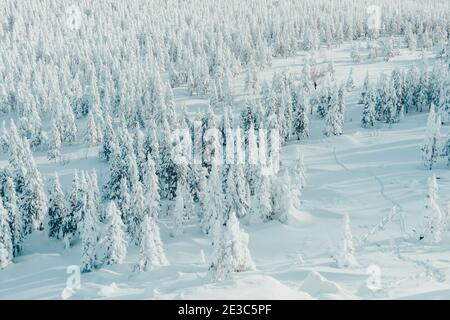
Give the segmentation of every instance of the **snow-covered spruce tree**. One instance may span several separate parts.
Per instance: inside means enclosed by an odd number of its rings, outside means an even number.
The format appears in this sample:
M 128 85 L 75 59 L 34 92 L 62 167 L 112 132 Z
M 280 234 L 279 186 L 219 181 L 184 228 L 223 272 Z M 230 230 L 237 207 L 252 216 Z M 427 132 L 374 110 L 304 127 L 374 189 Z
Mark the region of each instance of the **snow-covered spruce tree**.
M 207 182 L 207 186 L 205 198 L 205 209 L 201 218 L 201 228 L 204 233 L 208 234 L 213 227 L 216 220 L 223 221 L 224 217 L 224 210 L 225 212 L 224 204 L 222 183 L 221 176 L 219 169 L 219 165 L 214 162 L 213 163 L 210 174 Z
M 436 162 L 440 153 L 440 130 L 441 124 L 440 117 L 436 115 L 435 108 L 436 107 L 432 106 L 429 113 L 426 132 L 424 142 L 421 149 L 425 167 L 431 170 Z
M 142 228 L 143 236 L 141 240 L 140 247 L 139 261 L 136 267 L 138 271 L 146 271 L 151 270 L 156 267 L 166 266 L 170 264 L 169 263 L 165 255 L 160 237 L 159 229 L 155 221 L 155 219 L 147 215 L 142 222 Z
M 308 111 L 310 107 L 309 104 L 308 97 L 305 96 L 304 92 L 301 97 L 298 99 L 298 103 L 296 107 L 293 122 L 293 129 L 298 141 L 309 136 L 309 131 L 310 123 L 308 117 Z
M 425 226 L 423 232 L 420 236 L 420 239 L 424 239 L 430 243 L 439 243 L 441 240 L 445 221 L 441 210 L 437 202 L 438 198 L 437 191 L 438 193 L 438 187 L 435 173 L 428 180 L 428 190 L 426 200 L 426 205 Z
M 246 150 L 248 156 L 248 160 L 245 165 L 245 176 L 248 182 L 250 190 L 250 195 L 254 195 L 257 181 L 259 180 L 260 169 L 260 165 L 258 157 L 258 143 L 255 132 L 253 124 L 252 123 L 248 131 Z M 226 163 L 232 163 L 231 161 Z M 228 155 L 228 148 L 227 153 Z
M 259 84 L 257 72 L 255 64 L 253 60 L 251 60 L 248 65 L 248 66 L 245 79 L 245 91 L 251 91 L 252 93 L 256 93 L 259 89 Z
M 182 235 L 184 232 L 184 225 L 186 218 L 184 199 L 181 189 L 182 187 L 182 183 L 178 183 L 177 190 L 177 192 L 175 200 L 175 205 L 172 214 L 172 220 L 173 228 L 172 226 L 171 236 L 176 237 Z
M 341 117 L 342 119 L 342 116 L 339 109 L 339 104 L 338 106 L 337 102 L 330 106 L 325 118 L 325 128 L 324 133 L 326 136 L 337 135 L 341 135 L 343 131 L 342 122 Z
M 73 110 L 67 100 L 68 99 L 64 99 L 63 104 L 64 111 L 62 112 L 63 116 L 64 126 L 63 132 L 62 141 L 71 144 L 75 142 L 76 138 L 77 129 L 74 115 Z
M 129 191 L 127 179 L 128 178 L 124 177 L 121 179 L 120 192 L 120 198 L 117 199 L 117 205 L 122 215 L 122 221 L 128 226 L 130 225 L 132 218 L 132 206 L 131 197 Z
M 79 176 L 77 171 L 75 171 L 72 181 L 71 190 L 66 208 L 65 213 L 62 220 L 62 237 L 64 240 L 66 247 L 70 245 L 71 241 L 75 239 L 80 232 L 79 228 L 79 224 L 81 221 L 81 212 L 86 204 L 87 198 L 85 197 L 85 193 L 82 189 L 82 187 Z
M 282 222 L 286 222 L 288 218 L 289 210 L 292 204 L 291 185 L 291 179 L 288 171 L 286 167 L 279 176 L 272 176 L 272 195 L 273 193 L 272 201 L 272 205 L 274 214 L 272 219 L 277 219 Z
M 2 130 L 1 129 L 0 138 L 0 150 L 4 151 L 2 152 L 7 152 L 9 147 L 9 134 L 6 128 L 6 124 L 4 119 L 3 121 Z
M 104 161 L 109 162 L 110 159 L 113 153 L 113 145 L 117 145 L 117 140 L 112 126 L 112 122 L 111 118 L 107 112 L 104 117 L 104 122 L 103 126 L 102 131 L 103 136 L 101 140 L 102 141 L 101 145 L 99 149 L 99 155 L 100 159 Z
M 251 214 L 250 219 L 250 223 L 256 223 L 263 222 L 271 220 L 273 215 L 272 198 L 272 191 L 271 180 L 268 175 L 261 175 L 257 190 L 254 197 L 254 201 L 252 203 Z
M 442 156 L 447 157 L 447 165 L 450 165 L 450 131 L 449 131 L 444 143 L 442 147 Z
M 48 222 L 48 228 L 47 232 L 49 237 L 52 237 L 58 239 L 62 239 L 63 229 L 63 219 L 66 214 L 65 211 L 65 197 L 63 191 L 61 187 L 57 173 L 55 175 L 51 182 L 51 186 L 48 195 L 49 200 L 47 216 Z
M 164 132 L 160 137 L 160 165 L 158 170 L 158 174 L 160 187 L 160 193 L 162 198 L 166 198 L 170 200 L 174 198 L 176 192 L 177 178 L 178 178 L 177 174 L 176 165 L 174 161 L 173 156 L 174 151 L 171 136 L 172 136 L 166 120 L 163 131 Z
M 48 159 L 51 160 L 55 159 L 55 160 L 59 158 L 61 153 L 61 142 L 60 131 L 58 128 L 55 120 L 53 120 L 52 123 L 51 137 L 50 139 L 48 151 Z
M 301 191 L 306 185 L 306 172 L 303 159 L 303 153 L 298 152 L 295 165 L 292 171 L 292 177 L 291 181 L 292 183 L 292 201 L 294 205 L 297 209 L 300 209 L 300 205 Z
M 349 92 L 353 91 L 355 89 L 355 85 L 353 79 L 353 69 L 351 68 L 349 72 L 347 80 L 345 85 L 345 89 Z
M 369 87 L 365 95 L 364 102 L 364 107 L 361 122 L 362 127 L 366 128 L 371 127 L 373 127 L 376 119 L 375 118 L 375 112 L 376 98 L 374 89 L 371 87 Z
M 80 202 L 87 204 L 86 209 L 81 222 L 80 223 L 81 253 L 81 272 L 89 272 L 93 270 L 99 266 L 101 262 L 98 255 L 98 249 L 99 235 L 100 231 L 97 218 L 97 214 L 93 205 L 89 205 L 89 200 L 86 194 L 82 194 L 81 197 Z
M 365 104 L 365 101 L 366 95 L 370 87 L 371 87 L 370 82 L 369 72 L 367 72 L 364 81 L 363 86 L 360 97 L 359 102 L 359 104 Z
M 122 159 L 119 147 L 113 143 L 111 146 L 111 152 L 109 164 L 109 176 L 107 182 L 104 186 L 104 197 L 111 200 L 120 198 L 121 186 L 120 188 L 122 178 L 126 175 L 124 160 Z
M 387 86 L 387 91 L 385 91 L 385 95 L 384 116 L 385 122 L 390 125 L 399 121 L 399 119 L 397 109 L 397 98 L 395 88 L 392 79 L 390 79 Z
M 131 192 L 130 217 L 126 220 L 131 241 L 137 246 L 141 241 L 142 236 L 142 232 L 141 227 L 144 216 L 148 214 L 148 208 L 146 205 L 147 200 L 144 194 L 143 186 L 142 186 L 141 182 L 137 181 Z
M 8 220 L 8 214 L 6 209 L 4 208 L 2 199 L 0 197 L 0 269 L 4 268 L 12 262 L 13 256 L 13 245 L 10 226 Z
M 225 226 L 217 227 L 220 231 L 217 232 L 213 246 L 212 262 L 209 268 L 214 281 L 221 281 L 225 280 L 230 276 L 232 272 L 242 272 L 255 270 L 255 266 L 252 260 L 248 247 L 248 242 L 249 238 L 247 234 L 240 229 L 239 221 L 233 211 L 229 216 Z
M 156 174 L 155 163 L 150 157 L 147 161 L 145 170 L 144 179 L 145 194 L 147 199 L 148 213 L 152 218 L 157 219 L 159 215 L 160 209 L 160 196 L 159 189 L 158 178 Z
M 8 212 L 8 217 L 10 225 L 11 234 L 13 245 L 13 257 L 18 256 L 22 252 L 24 236 L 23 220 L 18 209 L 17 204 L 17 200 L 16 189 L 12 178 L 9 173 L 6 179 L 6 183 L 4 193 L 4 205 Z
M 19 209 L 24 220 L 24 226 L 25 234 L 27 235 L 31 233 L 33 229 L 38 230 L 42 230 L 43 226 L 42 224 L 47 212 L 47 198 L 44 189 L 40 172 L 35 167 L 34 160 L 30 159 L 32 166 L 27 175 L 23 191 L 21 195 Z
M 108 223 L 106 227 L 106 231 L 105 238 L 101 240 L 105 249 L 104 263 L 108 265 L 121 264 L 125 260 L 127 252 L 127 248 L 128 244 L 126 239 L 126 235 L 124 229 L 125 227 L 121 219 L 121 214 L 114 202 L 110 202 L 108 206 L 106 214 L 107 214 Z
M 350 222 L 349 215 L 345 213 L 343 223 L 343 234 L 341 242 L 341 246 L 339 251 L 336 257 L 336 263 L 338 268 L 354 268 L 360 266 L 355 257 L 355 250 L 353 244 L 353 239 L 350 226 Z
M 102 137 L 98 135 L 99 131 L 92 112 L 90 112 L 88 116 L 88 120 L 85 134 L 84 135 L 84 141 L 88 147 L 93 146 L 94 146 L 100 143 Z
M 100 207 L 101 201 L 101 196 L 98 184 L 98 180 L 96 170 L 92 169 L 91 173 L 86 176 L 88 184 L 88 189 L 90 193 L 90 198 L 92 199 L 93 203 L 97 210 L 100 218 L 100 221 L 103 222 L 104 214 L 103 209 L 102 211 Z

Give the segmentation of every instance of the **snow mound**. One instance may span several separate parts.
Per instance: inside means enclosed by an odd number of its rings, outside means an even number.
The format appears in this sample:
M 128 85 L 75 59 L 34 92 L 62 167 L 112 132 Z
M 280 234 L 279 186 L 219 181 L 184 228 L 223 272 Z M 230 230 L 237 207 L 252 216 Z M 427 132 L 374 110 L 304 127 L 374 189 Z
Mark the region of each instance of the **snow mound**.
M 337 284 L 327 279 L 319 273 L 315 271 L 313 271 L 308 274 L 303 283 L 301 287 L 301 290 L 311 295 L 312 296 L 316 296 L 324 294 L 339 294 L 343 291 L 341 287 Z
M 231 280 L 223 283 L 213 284 L 189 289 L 183 292 L 182 295 L 178 295 L 177 298 L 183 297 L 183 299 L 240 299 L 248 299 L 263 300 L 274 299 L 297 300 L 302 299 L 309 300 L 313 298 L 309 295 L 292 288 L 271 277 L 262 275 L 250 275 L 248 274 L 242 277 L 238 276 Z
M 361 298 L 366 299 L 384 299 L 388 298 L 388 294 L 383 290 L 372 290 L 368 288 L 366 284 L 363 284 L 358 290 L 356 294 L 358 296 Z
M 127 288 L 119 288 L 116 283 L 112 282 L 109 286 L 102 286 L 98 293 L 99 296 L 105 298 L 109 298 L 125 296 L 133 294 L 137 294 L 142 293 L 145 291 L 141 289 Z

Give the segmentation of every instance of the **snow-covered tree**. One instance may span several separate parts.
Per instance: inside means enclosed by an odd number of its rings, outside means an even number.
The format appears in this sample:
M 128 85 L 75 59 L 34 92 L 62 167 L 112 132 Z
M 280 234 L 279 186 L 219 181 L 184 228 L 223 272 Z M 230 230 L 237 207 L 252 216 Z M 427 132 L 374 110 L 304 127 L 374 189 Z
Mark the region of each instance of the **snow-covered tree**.
M 108 162 L 113 153 L 113 145 L 117 145 L 117 143 L 114 131 L 112 126 L 112 122 L 110 117 L 107 113 L 104 118 L 104 122 L 102 130 L 102 134 L 103 134 L 101 141 L 102 141 L 99 151 L 99 158 L 105 161 Z
M 121 264 L 125 260 L 127 252 L 127 248 L 128 244 L 126 239 L 126 235 L 124 229 L 125 227 L 121 219 L 121 214 L 114 202 L 109 202 L 107 210 L 107 216 L 108 222 L 106 227 L 106 231 L 105 238 L 102 239 L 102 243 L 105 249 L 104 263 L 108 265 Z
M 153 160 L 149 158 L 146 165 L 144 177 L 145 194 L 146 194 L 148 209 L 148 213 L 152 218 L 157 219 L 159 215 L 160 209 L 160 198 L 159 189 L 158 178 L 155 171 L 155 164 Z
M 361 123 L 362 127 L 366 128 L 369 127 L 373 127 L 376 119 L 375 120 L 375 116 L 376 110 L 375 112 L 376 100 L 375 92 L 372 88 L 368 88 L 368 90 L 365 95 L 363 104 L 364 104 L 363 114 L 362 116 Z
M 147 202 L 150 201 L 146 198 L 142 184 L 138 181 L 137 181 L 131 192 L 130 214 L 128 218 L 126 219 L 128 228 L 128 232 L 133 243 L 139 246 L 142 236 L 142 232 L 141 227 L 144 216 L 148 214 L 148 207 Z
M 42 224 L 47 212 L 47 197 L 45 193 L 41 175 L 35 168 L 34 162 L 31 158 L 33 166 L 26 178 L 24 189 L 21 195 L 19 209 L 20 213 L 24 220 L 24 226 L 25 234 L 30 234 L 33 229 L 38 230 L 42 230 L 43 226 Z
M 424 165 L 431 170 L 437 160 L 440 153 L 440 130 L 441 124 L 440 117 L 436 115 L 435 108 L 436 107 L 432 106 L 429 113 L 426 132 L 425 135 L 425 139 L 421 149 L 422 151 L 422 157 L 424 161 Z
M 52 180 L 52 185 L 49 191 L 49 200 L 47 217 L 48 221 L 48 229 L 47 231 L 49 236 L 58 239 L 62 239 L 63 231 L 63 219 L 66 214 L 65 211 L 65 197 L 62 189 L 60 184 L 58 175 L 55 172 L 55 176 Z
M 304 160 L 303 153 L 298 152 L 296 159 L 295 166 L 293 167 L 291 180 L 292 184 L 292 201 L 295 207 L 298 209 L 300 208 L 301 189 L 303 189 L 306 185 L 306 170 L 304 164 Z
M 326 136 L 337 135 L 341 135 L 343 131 L 342 123 L 341 119 L 343 115 L 340 113 L 339 106 L 337 103 L 331 105 L 325 118 L 325 128 L 324 132 Z
M 93 115 L 90 111 L 88 118 L 88 120 L 85 134 L 84 135 L 84 140 L 88 147 L 89 146 L 94 146 L 100 143 L 101 141 L 101 136 L 99 136 L 99 131 Z
M 308 98 L 303 95 L 298 99 L 298 103 L 296 107 L 293 122 L 293 129 L 294 133 L 297 137 L 298 141 L 309 136 L 310 128 L 309 130 L 310 124 L 308 117 L 308 112 L 310 108 Z
M 426 205 L 425 226 L 423 232 L 420 237 L 420 239 L 424 239 L 431 243 L 439 243 L 441 240 L 445 222 L 443 214 L 439 206 L 438 201 L 438 186 L 435 173 L 428 180 L 428 190 L 426 200 Z
M 261 175 L 257 190 L 254 200 L 252 203 L 250 222 L 253 223 L 263 222 L 271 220 L 273 215 L 272 194 L 272 190 L 271 181 L 268 175 Z
M 81 253 L 81 272 L 88 272 L 92 271 L 100 265 L 100 260 L 98 252 L 99 248 L 97 247 L 99 240 L 100 232 L 97 218 L 97 214 L 93 205 L 89 204 L 89 200 L 86 194 L 82 194 L 80 197 L 80 202 L 86 204 L 85 212 L 82 219 L 80 223 Z
M 353 238 L 350 226 L 350 222 L 349 215 L 345 213 L 343 223 L 343 233 L 342 237 L 340 250 L 337 254 L 336 259 L 337 267 L 342 268 L 354 268 L 360 266 L 355 257 L 355 250 L 353 244 Z
M 249 236 L 239 228 L 239 221 L 233 211 L 229 216 L 225 226 L 215 228 L 221 228 L 217 233 L 213 245 L 212 261 L 210 267 L 211 274 L 214 281 L 222 281 L 229 277 L 232 272 L 243 272 L 253 270 L 255 270 L 255 266 L 252 260 L 248 247 Z
M 215 220 L 223 221 L 224 217 L 224 210 L 225 212 L 224 204 L 222 183 L 221 176 L 219 170 L 219 166 L 213 163 L 211 170 L 208 180 L 205 198 L 205 209 L 201 218 L 201 225 L 202 231 L 206 234 L 208 234 L 215 224 Z
M 24 237 L 25 237 L 24 233 L 23 220 L 20 212 L 17 206 L 17 199 L 16 188 L 13 180 L 10 174 L 8 174 L 4 191 L 4 205 L 8 212 L 8 218 L 10 225 L 11 234 L 11 238 L 13 243 L 13 257 L 18 256 L 22 252 L 23 246 Z
M 349 92 L 353 91 L 355 87 L 355 84 L 353 80 L 353 69 L 351 68 L 349 72 L 347 80 L 345 85 L 345 89 Z
M 274 176 L 272 180 L 272 192 L 273 194 L 272 203 L 274 215 L 272 219 L 277 219 L 282 222 L 286 222 L 288 218 L 289 210 L 292 204 L 291 179 L 288 170 L 285 168 L 282 173 L 278 176 Z
M 141 240 L 140 248 L 139 261 L 136 268 L 140 271 L 146 271 L 151 270 L 156 267 L 166 266 L 170 264 L 169 263 L 165 255 L 160 237 L 159 229 L 155 221 L 155 219 L 150 216 L 145 216 L 141 228 L 143 232 L 143 236 Z
M 4 208 L 2 199 L 0 197 L 0 269 L 4 268 L 12 262 L 13 256 L 13 244 L 11 235 L 11 231 L 8 219 L 8 214 L 6 209 Z
M 56 159 L 60 156 L 61 152 L 61 142 L 60 131 L 55 121 L 53 121 L 52 124 L 52 129 L 50 143 L 49 142 L 48 159 L 51 160 Z

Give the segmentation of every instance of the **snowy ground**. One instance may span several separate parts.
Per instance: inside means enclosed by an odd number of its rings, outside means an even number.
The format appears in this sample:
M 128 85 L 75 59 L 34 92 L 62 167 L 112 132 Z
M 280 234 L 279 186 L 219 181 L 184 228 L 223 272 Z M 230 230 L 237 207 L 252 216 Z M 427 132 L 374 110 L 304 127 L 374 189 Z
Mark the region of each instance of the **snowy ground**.
M 312 135 L 306 142 L 290 142 L 283 150 L 283 165 L 290 165 L 298 148 L 304 153 L 307 172 L 307 187 L 303 190 L 301 211 L 291 210 L 288 223 L 273 222 L 243 227 L 250 235 L 250 250 L 258 271 L 234 275 L 232 279 L 219 284 L 211 283 L 207 270 L 207 263 L 211 251 L 210 240 L 194 226 L 190 226 L 184 235 L 174 239 L 169 236 L 170 221 L 164 218 L 160 222 L 161 234 L 171 266 L 138 275 L 130 271 L 137 260 L 136 248 L 129 250 L 126 264 L 103 268 L 98 271 L 81 275 L 81 288 L 72 295 L 64 290 L 68 276 L 66 267 L 79 264 L 79 245 L 64 251 L 62 243 L 46 238 L 43 234 L 35 233 L 27 239 L 24 254 L 16 259 L 15 263 L 0 272 L 0 299 L 59 299 L 63 296 L 78 299 L 292 299 L 424 298 L 437 299 L 450 297 L 450 239 L 445 239 L 440 245 L 430 246 L 419 241 L 415 231 L 423 221 L 426 185 L 430 172 L 423 167 L 419 147 L 423 139 L 427 114 L 409 115 L 400 123 L 390 127 L 379 123 L 375 129 L 360 128 L 361 106 L 356 104 L 366 70 L 375 80 L 380 72 L 422 63 L 420 54 L 411 54 L 406 51 L 388 63 L 383 61 L 355 64 L 349 59 L 349 46 L 327 52 L 334 60 L 337 79 L 344 81 L 352 66 L 357 89 L 346 97 L 347 107 L 345 131 L 344 136 L 325 138 L 322 133 L 323 120 L 312 119 Z M 98 160 L 96 149 L 87 150 L 80 144 L 64 148 L 67 164 L 48 162 L 45 153 L 36 153 L 36 160 L 41 171 L 46 176 L 57 170 L 67 191 L 74 169 L 97 167 L 100 180 L 107 170 Z M 333 259 L 342 231 L 342 215 L 349 213 L 360 269 L 336 269 Z M 450 197 L 450 170 L 440 162 L 434 171 L 440 179 L 440 206 L 445 207 Z M 270 78 L 274 71 L 301 68 L 303 56 L 276 60 L 271 69 L 261 73 L 262 78 Z M 371 232 L 389 213 L 394 204 L 406 221 L 404 233 L 397 219 L 389 222 L 383 230 Z M 183 87 L 175 90 L 178 103 L 186 103 L 191 111 L 204 106 L 207 100 L 188 97 Z M 370 270 L 380 270 L 380 290 L 371 291 L 367 285 Z M 243 76 L 235 81 L 234 91 L 237 102 L 243 99 Z M 0 166 L 7 162 L 6 156 L 2 155 Z

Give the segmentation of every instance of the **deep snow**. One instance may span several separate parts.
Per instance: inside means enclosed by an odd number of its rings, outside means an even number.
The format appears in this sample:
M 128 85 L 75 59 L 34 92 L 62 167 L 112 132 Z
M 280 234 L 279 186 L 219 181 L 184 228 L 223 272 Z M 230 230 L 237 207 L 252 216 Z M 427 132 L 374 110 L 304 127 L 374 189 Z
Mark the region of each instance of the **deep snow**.
M 137 260 L 137 248 L 130 249 L 125 264 L 105 267 L 97 271 L 81 275 L 81 288 L 75 292 L 65 290 L 68 266 L 79 264 L 80 245 L 65 250 L 62 243 L 49 239 L 43 233 L 35 233 L 26 240 L 24 254 L 16 259 L 13 264 L 0 272 L 0 299 L 156 299 L 289 299 L 426 298 L 437 299 L 450 297 L 450 240 L 447 233 L 441 245 L 428 245 L 419 241 L 416 232 L 423 220 L 427 180 L 431 173 L 421 164 L 420 145 L 424 136 L 427 114 L 409 114 L 403 121 L 390 127 L 384 124 L 377 124 L 375 129 L 363 129 L 360 125 L 362 107 L 357 102 L 366 71 L 370 71 L 371 79 L 375 80 L 381 72 L 422 63 L 421 54 L 404 51 L 389 62 L 384 61 L 353 63 L 350 58 L 349 44 L 337 49 L 323 51 L 334 60 L 337 81 L 345 81 L 351 67 L 357 88 L 346 96 L 347 109 L 344 136 L 326 138 L 323 134 L 323 120 L 313 118 L 311 122 L 312 133 L 310 138 L 300 143 L 293 141 L 283 148 L 282 163 L 286 166 L 292 165 L 297 149 L 302 150 L 307 171 L 307 186 L 302 192 L 301 211 L 292 208 L 286 225 L 276 221 L 255 225 L 241 225 L 250 236 L 250 250 L 258 271 L 235 274 L 233 278 L 222 283 L 211 283 L 207 262 L 211 252 L 210 239 L 202 234 L 197 226 L 189 226 L 183 236 L 176 238 L 169 237 L 170 218 L 163 216 L 160 222 L 161 235 L 170 266 L 140 274 L 130 271 Z M 71 146 L 63 146 L 63 154 L 68 161 L 64 164 L 47 161 L 46 152 L 35 152 L 36 161 L 45 178 L 55 171 L 59 173 L 64 190 L 68 191 L 74 169 L 90 169 L 96 167 L 100 182 L 105 176 L 108 169 L 98 160 L 96 148 L 86 149 L 82 141 Z M 349 213 L 357 258 L 362 267 L 354 269 L 337 269 L 333 259 L 340 241 L 343 213 Z M 439 178 L 439 203 L 444 209 L 450 199 L 450 171 L 441 160 L 433 171 Z M 270 79 L 273 72 L 287 69 L 300 71 L 304 54 L 295 57 L 275 60 L 271 68 L 260 73 L 260 78 Z M 176 88 L 175 93 L 178 104 L 186 103 L 190 113 L 205 106 L 208 100 L 187 95 L 185 88 Z M 366 285 L 370 279 L 367 267 L 379 269 L 381 282 L 378 290 L 373 291 Z M 245 97 L 242 76 L 234 81 L 233 93 L 238 107 Z M 405 221 L 405 233 L 401 228 L 398 217 L 377 228 L 395 205 Z M 0 165 L 6 164 L 7 156 L 2 154 Z M 79 136 L 83 133 L 84 125 L 80 125 Z M 446 136 L 448 128 L 444 126 L 442 133 Z

